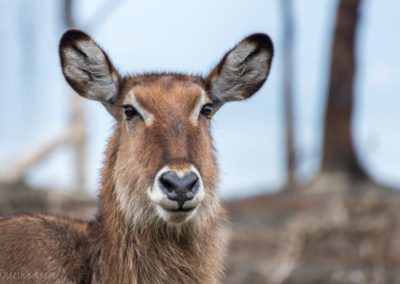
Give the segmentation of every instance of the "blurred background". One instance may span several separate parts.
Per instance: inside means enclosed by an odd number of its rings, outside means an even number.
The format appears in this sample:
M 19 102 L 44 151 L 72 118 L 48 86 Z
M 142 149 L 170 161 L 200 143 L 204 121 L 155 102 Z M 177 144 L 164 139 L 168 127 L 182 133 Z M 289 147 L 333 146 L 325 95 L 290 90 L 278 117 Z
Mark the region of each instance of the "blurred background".
M 20 213 L 50 212 L 86 219 L 92 219 L 96 209 L 96 195 L 107 141 L 112 131 L 113 121 L 101 104 L 83 100 L 72 91 L 63 78 L 58 57 L 58 41 L 66 28 L 79 28 L 90 34 L 104 49 L 122 74 L 150 71 L 173 71 L 206 75 L 229 49 L 246 36 L 255 32 L 268 33 L 275 44 L 275 54 L 270 75 L 262 89 L 248 102 L 227 104 L 214 116 L 212 128 L 221 174 L 221 194 L 232 223 L 227 229 L 230 240 L 225 283 L 400 283 L 400 247 L 399 204 L 400 172 L 400 110 L 400 72 L 399 1 L 357 0 L 335 0 L 313 1 L 300 0 L 198 1 L 74 0 L 10 1 L 0 0 L 0 132 L 0 215 Z

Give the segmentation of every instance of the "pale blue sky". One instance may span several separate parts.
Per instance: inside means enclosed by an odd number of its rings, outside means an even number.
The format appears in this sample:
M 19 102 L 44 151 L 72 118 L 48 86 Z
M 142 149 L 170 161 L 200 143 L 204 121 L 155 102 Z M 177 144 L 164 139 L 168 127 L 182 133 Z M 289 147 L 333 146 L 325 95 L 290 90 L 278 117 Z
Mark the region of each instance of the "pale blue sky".
M 206 74 L 232 46 L 250 33 L 264 32 L 270 35 L 275 44 L 276 54 L 269 79 L 262 89 L 249 102 L 233 103 L 224 106 L 214 118 L 213 129 L 222 176 L 221 192 L 224 197 L 244 195 L 278 189 L 284 181 L 284 163 L 281 80 L 281 24 L 279 0 L 241 1 L 224 0 L 180 1 L 132 1 L 126 0 L 98 27 L 87 31 L 108 53 L 120 73 L 165 70 Z M 58 62 L 57 45 L 62 32 L 60 11 L 55 0 L 32 1 L 28 0 L 10 1 L 0 0 L 0 31 L 2 38 L 0 49 L 0 129 L 5 135 L 0 140 L 0 161 L 3 165 L 60 133 L 68 122 L 68 106 L 70 99 Z M 399 122 L 400 56 L 399 19 L 400 1 L 365 0 L 363 5 L 359 37 L 357 43 L 358 59 L 356 118 L 354 122 L 354 133 L 357 150 L 366 168 L 376 180 L 400 187 L 400 139 Z M 321 128 L 331 39 L 337 0 L 316 1 L 294 0 L 296 29 L 295 58 L 296 143 L 300 159 L 299 175 L 304 182 L 317 171 L 319 163 Z M 89 157 L 87 165 L 90 190 L 96 192 L 103 153 L 113 122 L 101 105 L 94 102 L 85 102 L 86 114 L 89 126 Z M 71 151 L 65 146 L 30 172 L 29 181 L 35 185 L 56 185 L 68 189 L 73 179 Z M 104 0 L 79 1 L 76 11 L 78 23 L 84 26 Z

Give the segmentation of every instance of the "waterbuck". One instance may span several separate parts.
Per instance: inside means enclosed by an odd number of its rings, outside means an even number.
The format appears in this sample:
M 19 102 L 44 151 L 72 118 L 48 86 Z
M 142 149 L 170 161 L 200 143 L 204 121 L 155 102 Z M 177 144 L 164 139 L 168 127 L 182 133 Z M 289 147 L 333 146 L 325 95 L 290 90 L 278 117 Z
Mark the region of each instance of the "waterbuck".
M 99 199 L 99 211 L 94 221 L 87 223 L 49 215 L 27 215 L 5 218 L 0 221 L 0 281 L 10 282 L 14 279 L 24 283 L 218 283 L 222 275 L 224 243 L 221 233 L 224 216 L 218 197 L 218 173 L 210 131 L 211 117 L 226 102 L 248 99 L 262 86 L 268 75 L 273 54 L 273 47 L 270 38 L 264 34 L 254 34 L 246 38 L 227 53 L 207 77 L 168 73 L 156 73 L 124 77 L 120 76 L 103 50 L 86 34 L 77 30 L 69 30 L 61 38 L 59 49 L 63 74 L 70 85 L 82 97 L 101 102 L 116 121 L 106 153 Z

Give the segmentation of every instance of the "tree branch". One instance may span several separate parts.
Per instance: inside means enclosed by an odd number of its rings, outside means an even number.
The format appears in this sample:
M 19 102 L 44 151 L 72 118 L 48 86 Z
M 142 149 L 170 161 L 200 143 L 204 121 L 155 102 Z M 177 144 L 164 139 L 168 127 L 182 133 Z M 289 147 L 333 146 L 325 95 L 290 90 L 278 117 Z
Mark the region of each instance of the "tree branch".
M 68 129 L 62 135 L 58 136 L 54 139 L 46 144 L 26 155 L 22 158 L 16 160 L 18 161 L 6 167 L 2 166 L 0 169 L 0 183 L 4 183 L 8 184 L 17 182 L 22 180 L 28 170 L 35 166 L 39 162 L 45 158 L 55 150 L 61 146 L 74 143 L 80 139 L 84 132 L 82 127 L 79 125 L 74 125 Z

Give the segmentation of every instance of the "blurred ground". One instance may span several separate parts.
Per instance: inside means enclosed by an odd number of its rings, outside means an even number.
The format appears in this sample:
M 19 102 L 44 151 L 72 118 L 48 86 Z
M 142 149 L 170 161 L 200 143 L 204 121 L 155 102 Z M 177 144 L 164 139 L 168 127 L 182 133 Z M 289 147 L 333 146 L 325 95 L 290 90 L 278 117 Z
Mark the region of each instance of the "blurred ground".
M 71 195 L 63 194 L 52 188 L 33 189 L 22 183 L 18 184 L 12 184 L 8 185 L 0 184 L 0 217 L 18 214 L 31 214 L 40 213 L 57 215 L 84 220 L 88 220 L 92 219 L 97 209 L 97 200 L 93 197 L 80 194 Z
M 351 183 L 341 176 L 331 177 L 321 176 L 305 187 L 295 191 L 283 191 L 275 194 L 228 201 L 224 202 L 231 221 L 228 231 L 229 241 L 226 276 L 223 283 L 363 283 L 400 283 L 400 245 L 400 192 L 378 186 L 371 182 Z M 60 195 L 49 189 L 37 191 L 22 185 L 11 187 L 2 186 L 0 204 L 0 216 L 24 212 L 49 212 L 68 216 L 73 218 L 90 219 L 96 213 L 97 203 L 93 198 L 88 197 Z
M 301 189 L 297 192 L 283 192 L 273 195 L 258 196 L 242 200 L 231 201 L 226 203 L 232 223 L 227 272 L 224 283 L 373 283 L 400 283 L 400 273 L 398 269 L 400 262 L 400 237 L 399 214 L 400 196 L 398 192 L 369 183 L 349 184 L 338 176 L 329 182 L 325 177 L 321 177 L 306 188 Z

